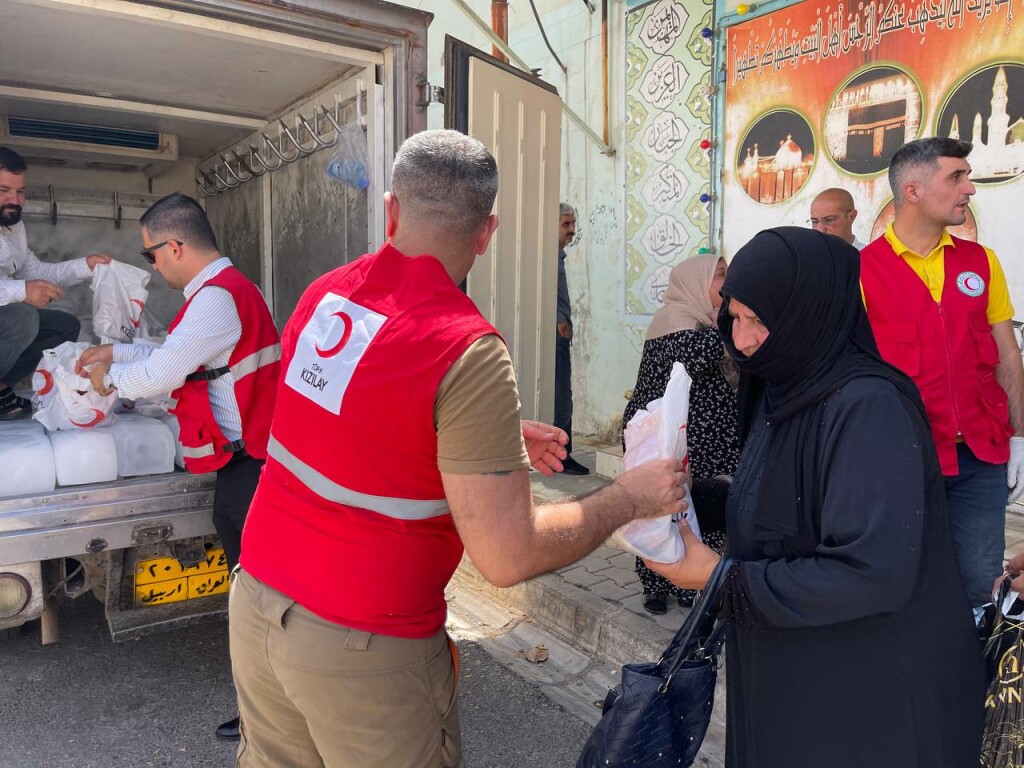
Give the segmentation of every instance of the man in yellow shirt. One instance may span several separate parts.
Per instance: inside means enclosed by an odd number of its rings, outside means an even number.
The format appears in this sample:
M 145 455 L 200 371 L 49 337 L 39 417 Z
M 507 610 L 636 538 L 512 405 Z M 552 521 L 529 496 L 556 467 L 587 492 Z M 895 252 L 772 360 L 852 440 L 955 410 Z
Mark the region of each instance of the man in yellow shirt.
M 888 172 L 897 214 L 885 233 L 862 250 L 861 281 L 865 305 L 882 356 L 909 375 L 922 393 L 945 483 L 951 527 L 968 596 L 975 608 L 989 602 L 992 580 L 1001 572 L 1005 540 L 1005 509 L 1008 501 L 1014 501 L 1024 493 L 1024 368 L 1012 328 L 1013 309 L 1003 271 L 994 253 L 981 245 L 952 236 L 945 227 L 963 224 L 975 188 L 969 177 L 971 143 L 936 136 L 908 143 L 894 155 Z

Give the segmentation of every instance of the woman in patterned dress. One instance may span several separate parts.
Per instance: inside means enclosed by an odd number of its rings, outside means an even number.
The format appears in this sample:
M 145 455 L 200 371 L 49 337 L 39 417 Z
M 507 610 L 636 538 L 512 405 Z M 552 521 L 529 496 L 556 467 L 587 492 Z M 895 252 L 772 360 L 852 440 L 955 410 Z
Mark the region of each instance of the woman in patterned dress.
M 736 385 L 738 377 L 734 364 L 725 352 L 717 326 L 717 314 L 722 302 L 720 291 L 727 269 L 725 260 L 715 254 L 703 254 L 684 260 L 672 269 L 662 305 L 656 313 L 647 332 L 635 388 L 624 413 L 623 425 L 651 401 L 663 397 L 674 362 L 682 363 L 692 380 L 689 404 L 687 438 L 692 478 L 696 481 L 734 474 L 739 454 L 736 408 Z M 683 607 L 692 605 L 695 592 L 680 589 L 650 570 L 637 557 L 636 570 L 644 589 L 643 604 L 648 613 L 665 614 L 667 596 L 675 596 Z M 722 515 L 702 516 L 698 509 L 698 521 L 704 541 L 719 553 L 723 550 L 725 538 Z

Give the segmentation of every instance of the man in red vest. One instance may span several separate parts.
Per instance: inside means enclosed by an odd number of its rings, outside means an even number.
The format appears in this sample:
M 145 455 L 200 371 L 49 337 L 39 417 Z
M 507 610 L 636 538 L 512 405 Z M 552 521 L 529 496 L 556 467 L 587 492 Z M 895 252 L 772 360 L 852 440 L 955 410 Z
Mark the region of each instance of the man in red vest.
M 498 181 L 495 160 L 479 141 L 453 131 L 426 131 L 409 138 L 395 155 L 391 191 L 384 195 L 387 245 L 317 279 L 306 291 L 283 332 L 281 381 L 264 472 L 244 530 L 241 565 L 232 585 L 230 613 L 231 652 L 244 728 L 237 763 L 248 768 L 317 765 L 406 768 L 462 765 L 456 689 L 456 653 L 445 632 L 445 589 L 465 550 L 485 579 L 504 587 L 574 562 L 601 544 L 615 528 L 634 518 L 683 512 L 680 463 L 660 460 L 621 475 L 613 484 L 581 500 L 535 507 L 531 495 L 528 467 L 560 469 L 567 434 L 548 426 L 522 423 L 512 362 L 500 336 L 458 286 L 487 247 L 498 222 L 492 212 Z
M 244 521 L 267 454 L 267 445 L 280 365 L 280 338 L 263 295 L 256 286 L 220 254 L 208 217 L 195 200 L 177 192 L 158 201 L 140 218 L 144 257 L 172 288 L 183 290 L 186 301 L 169 327 L 167 338 L 160 347 L 125 344 L 101 345 L 84 351 L 78 362 L 80 372 L 87 368 L 94 387 L 104 395 L 115 389 L 122 398 L 134 399 L 169 393 L 177 401 L 172 412 L 177 415 L 186 468 L 193 473 L 216 472 L 213 519 L 230 570 L 238 563 Z M 238 717 L 216 728 L 217 737 L 229 740 L 239 739 Z
M 1013 310 L 1002 268 L 991 249 L 950 235 L 946 227 L 964 224 L 975 188 L 969 177 L 971 143 L 937 136 L 908 143 L 893 156 L 888 173 L 895 204 L 895 220 L 881 236 L 862 250 L 861 279 L 866 308 L 882 356 L 912 377 L 923 397 L 945 482 L 953 535 L 968 597 L 976 608 L 990 601 L 992 580 L 1001 572 L 1005 541 L 1005 507 L 1010 503 L 1024 494 L 1024 370 L 1012 327 Z

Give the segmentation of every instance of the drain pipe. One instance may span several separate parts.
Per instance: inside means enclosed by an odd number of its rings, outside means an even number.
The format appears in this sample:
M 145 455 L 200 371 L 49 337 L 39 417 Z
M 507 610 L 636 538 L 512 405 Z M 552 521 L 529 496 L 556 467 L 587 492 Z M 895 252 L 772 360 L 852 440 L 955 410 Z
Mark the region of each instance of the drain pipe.
M 507 45 L 508 41 L 508 0 L 492 0 L 491 5 L 492 28 L 495 34 Z M 495 45 L 492 49 L 492 55 L 496 58 L 507 64 L 508 59 L 503 52 Z
M 601 45 L 602 67 L 603 113 L 603 143 L 609 147 L 609 92 L 608 69 L 608 0 L 601 0 Z

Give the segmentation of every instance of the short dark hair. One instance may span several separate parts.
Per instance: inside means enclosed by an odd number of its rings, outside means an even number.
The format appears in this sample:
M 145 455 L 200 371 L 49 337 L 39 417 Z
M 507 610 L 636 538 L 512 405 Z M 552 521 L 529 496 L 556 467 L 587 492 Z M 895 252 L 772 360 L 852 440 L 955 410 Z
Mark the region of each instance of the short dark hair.
M 946 157 L 965 159 L 973 149 L 972 143 L 947 137 L 930 137 L 909 142 L 899 149 L 894 155 L 889 165 L 888 178 L 895 202 L 898 206 L 902 201 L 902 187 L 909 170 L 926 166 L 936 169 L 939 158 Z
M 13 150 L 7 147 L 0 146 L 0 171 L 6 171 L 15 174 L 21 174 L 26 171 L 27 165 L 22 157 Z
M 176 238 L 196 249 L 203 251 L 218 250 L 216 238 L 206 213 L 195 199 L 180 193 L 173 193 L 162 198 L 152 205 L 140 218 L 140 225 L 148 230 L 151 238 Z
M 498 188 L 498 172 L 495 159 L 481 142 L 467 135 L 451 130 L 428 130 L 413 135 L 404 141 L 396 154 L 392 171 L 392 191 L 404 207 L 418 222 L 447 230 L 459 235 L 469 235 L 481 226 L 491 213 Z

